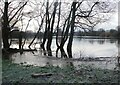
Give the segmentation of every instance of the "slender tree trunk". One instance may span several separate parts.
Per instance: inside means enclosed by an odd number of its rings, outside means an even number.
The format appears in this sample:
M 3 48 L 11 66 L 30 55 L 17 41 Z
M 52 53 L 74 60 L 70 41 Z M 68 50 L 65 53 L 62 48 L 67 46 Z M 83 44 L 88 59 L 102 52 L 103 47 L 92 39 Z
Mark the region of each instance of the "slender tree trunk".
M 43 41 L 41 45 L 40 45 L 43 50 L 44 54 L 45 56 L 46 54 L 45 46 L 44 46 L 47 39 L 47 35 L 49 24 L 50 20 L 49 22 L 49 12 L 48 11 L 49 1 L 47 1 L 46 8 L 46 22 L 45 31 L 43 37 Z
M 70 20 L 71 14 L 71 10 L 69 14 L 69 15 L 65 22 L 63 29 L 61 40 L 60 47 L 59 46 L 61 53 L 61 57 L 63 57 L 67 58 L 67 54 L 65 52 L 63 46 L 64 48 L 64 45 L 68 38 L 69 28 L 71 23 L 70 22 L 71 18 Z M 65 30 L 65 28 L 66 24 L 67 26 Z M 72 11 L 72 8 L 71 9 Z M 64 31 L 65 31 L 65 32 L 64 33 Z
M 71 28 L 70 35 L 67 47 L 67 50 L 69 58 L 72 58 L 72 45 L 74 32 L 74 26 L 75 18 L 76 6 L 77 2 L 73 2 L 72 17 L 71 24 Z
M 21 55 L 23 53 L 22 44 L 22 36 L 23 38 L 22 34 L 22 30 L 19 34 L 19 50 Z
M 120 39 L 118 39 L 118 56 L 117 60 L 119 67 L 120 65 Z
M 118 41 L 118 55 L 117 60 L 119 67 L 120 65 L 120 27 L 118 25 L 118 35 L 117 33 Z
M 25 34 L 24 39 L 22 46 L 22 50 L 23 49 L 27 39 L 26 34 Z M 26 32 L 27 29 L 30 23 L 30 21 L 33 19 L 30 18 L 27 24 L 25 31 Z
M 43 37 L 43 41 L 41 45 L 40 45 L 44 52 L 44 55 L 46 55 L 45 47 L 44 47 L 46 40 L 46 33 L 47 35 L 46 30 Z
M 66 19 L 64 24 L 63 29 L 61 36 L 62 36 L 61 39 L 60 45 L 59 46 L 57 42 L 58 36 L 58 31 L 57 29 L 56 39 L 57 49 L 56 54 L 59 49 L 60 49 L 61 53 L 61 57 L 67 58 L 67 54 L 65 52 L 63 46 L 64 48 L 64 45 L 68 38 L 69 29 L 70 25 L 70 22 L 71 18 L 70 20 L 71 14 L 71 10 L 67 19 Z M 71 9 L 72 11 L 72 8 Z M 66 25 L 67 25 L 67 26 L 66 27 Z
M 49 30 L 48 32 L 48 36 L 47 47 L 48 56 L 52 56 L 51 46 L 52 42 L 52 34 Z
M 49 29 L 51 30 L 48 30 L 48 37 L 47 46 L 48 56 L 52 56 L 51 46 L 52 42 L 52 38 L 53 30 L 55 21 L 56 9 L 58 4 L 57 0 L 54 4 L 54 9 L 52 17 L 52 21 L 51 26 Z M 50 27 L 50 22 L 49 25 Z
M 67 58 L 67 55 L 64 50 L 63 46 L 61 46 L 60 49 L 61 53 L 61 57 Z
M 59 32 L 58 33 L 59 29 L 60 20 L 61 8 L 61 0 L 59 4 L 59 9 L 58 18 L 57 27 L 56 38 L 56 42 L 57 48 L 56 53 L 56 57 L 58 57 L 58 53 L 60 46 L 58 43 L 58 38 L 59 34 L 58 36 Z
M 23 49 L 22 48 L 22 32 L 20 32 L 19 35 L 19 50 Z
M 0 21 L 0 56 L 2 56 L 1 51 L 2 45 L 2 41 L 1 43 L 2 39 L 2 27 L 1 29 L 2 25 L 1 20 Z
M 40 31 L 44 21 L 44 16 L 43 16 L 40 26 L 36 34 L 31 42 L 28 47 L 30 48 L 30 46 L 31 46 L 38 35 Z
M 71 31 L 68 44 L 67 46 L 67 50 L 69 58 L 72 58 L 72 45 L 74 32 L 74 28 L 72 28 Z

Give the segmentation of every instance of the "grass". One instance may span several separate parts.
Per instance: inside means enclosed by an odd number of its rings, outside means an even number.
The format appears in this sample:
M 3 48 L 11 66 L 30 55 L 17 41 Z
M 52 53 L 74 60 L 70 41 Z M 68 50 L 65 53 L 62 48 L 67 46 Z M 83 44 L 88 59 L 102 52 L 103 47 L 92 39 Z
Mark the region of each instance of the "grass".
M 57 67 L 59 66 L 54 66 L 48 65 L 43 67 L 28 65 L 22 65 L 14 64 L 7 60 L 3 60 L 2 63 L 2 80 L 3 84 L 10 83 L 16 84 L 16 85 L 20 83 L 120 83 L 120 71 L 118 70 L 113 70 L 115 71 L 104 69 L 104 70 L 99 68 L 95 68 L 91 66 L 81 65 L 80 64 L 79 69 L 77 69 L 73 66 L 67 66 L 63 68 Z M 32 73 L 52 73 L 53 75 L 49 77 L 45 77 L 33 78 L 31 76 Z

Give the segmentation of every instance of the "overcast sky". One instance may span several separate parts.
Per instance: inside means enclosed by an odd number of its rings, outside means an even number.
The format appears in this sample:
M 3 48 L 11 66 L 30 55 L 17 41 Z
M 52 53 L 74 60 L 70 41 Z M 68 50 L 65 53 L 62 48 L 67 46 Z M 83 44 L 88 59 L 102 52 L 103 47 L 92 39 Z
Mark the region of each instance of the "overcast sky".
M 110 19 L 103 23 L 98 24 L 95 28 L 96 29 L 102 28 L 106 30 L 112 29 L 116 29 L 116 28 L 118 25 L 118 5 L 117 7 L 118 3 L 116 3 L 116 9 L 115 7 L 116 11 L 112 13 L 111 12 L 111 16 Z M 35 25 L 39 25 L 35 23 L 37 22 L 31 22 L 29 27 L 28 30 L 36 31 L 35 30 L 39 27 Z M 108 1 L 113 2 L 117 1 L 118 2 L 120 0 L 101 0 L 104 1 Z M 65 0 L 65 1 L 66 1 L 67 0 Z M 94 1 L 95 1 L 96 0 L 94 0 Z M 97 1 L 98 1 L 99 0 L 97 0 Z
M 95 28 L 97 29 L 102 28 L 106 30 L 112 29 L 116 29 L 116 28 L 118 25 L 118 13 L 119 11 L 120 12 L 119 10 L 118 12 L 118 6 L 120 7 L 120 0 L 101 0 L 104 1 L 108 1 L 114 3 L 116 7 L 115 8 L 115 12 L 111 13 L 110 19 L 103 23 L 98 24 Z
M 98 24 L 95 28 L 97 29 L 102 28 L 104 28 L 106 30 L 112 29 L 116 29 L 116 28 L 118 25 L 118 12 L 116 12 L 112 14 L 109 20 L 103 23 Z

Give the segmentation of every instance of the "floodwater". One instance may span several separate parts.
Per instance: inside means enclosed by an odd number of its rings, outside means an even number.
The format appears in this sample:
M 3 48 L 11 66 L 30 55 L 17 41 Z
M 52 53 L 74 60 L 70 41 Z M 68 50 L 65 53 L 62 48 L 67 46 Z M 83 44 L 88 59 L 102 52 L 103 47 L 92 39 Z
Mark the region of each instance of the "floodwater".
M 78 37 L 74 37 L 73 46 L 72 48 L 73 52 L 73 57 L 74 59 L 66 59 L 60 58 L 60 54 L 59 52 L 59 56 L 57 59 L 55 56 L 56 47 L 57 48 L 55 44 L 56 44 L 55 39 L 55 37 L 53 40 L 51 48 L 52 48 L 53 55 L 52 57 L 48 56 L 44 56 L 41 49 L 39 49 L 40 47 L 40 41 L 38 40 L 35 41 L 36 45 L 31 46 L 34 47 L 35 47 L 39 50 L 38 51 L 33 53 L 31 52 L 26 52 L 21 55 L 20 54 L 20 53 L 13 54 L 11 58 L 13 63 L 20 63 L 32 65 L 41 66 L 50 65 L 63 67 L 67 65 L 71 65 L 71 64 L 76 67 L 77 67 L 82 64 L 96 66 L 94 67 L 99 67 L 105 69 L 114 69 L 116 67 L 116 63 L 117 59 L 116 57 L 118 54 L 118 41 L 114 39 L 85 39 Z M 104 60 L 106 61 L 80 61 L 76 59 L 78 59 L 82 57 L 90 57 L 94 58 L 98 57 L 97 58 L 101 57 L 103 58 L 108 57 Z M 11 47 L 18 48 L 17 44 L 14 43 Z M 64 47 L 65 51 L 66 51 L 67 42 Z M 26 43 L 25 48 L 27 48 L 28 44 L 27 45 Z M 29 42 L 28 40 L 27 42 Z M 75 58 L 76 60 L 74 60 Z

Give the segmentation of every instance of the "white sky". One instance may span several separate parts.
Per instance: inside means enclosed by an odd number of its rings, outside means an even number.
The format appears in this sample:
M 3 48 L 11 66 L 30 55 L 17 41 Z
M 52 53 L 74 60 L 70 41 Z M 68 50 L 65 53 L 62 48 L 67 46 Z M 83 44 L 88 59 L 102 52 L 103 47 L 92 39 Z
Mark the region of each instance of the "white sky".
M 116 29 L 116 28 L 118 25 L 118 10 L 117 12 L 118 8 L 116 8 L 116 12 L 112 13 L 112 15 L 109 20 L 104 23 L 102 23 L 98 24 L 95 28 L 96 29 L 102 28 L 106 30 L 112 29 Z M 36 22 L 32 21 L 31 21 L 29 26 L 28 29 L 29 30 L 36 31 L 38 28 L 38 24 Z M 108 1 L 113 2 L 117 1 L 118 2 L 120 0 L 100 0 L 103 1 Z M 63 0 L 61 1 L 65 1 L 67 0 Z M 35 0 L 32 0 L 32 1 L 36 1 Z M 40 0 L 36 0 L 37 1 L 38 1 Z M 96 0 L 94 0 L 94 1 L 95 1 Z M 97 1 L 98 1 L 99 0 L 97 0 Z
M 118 11 L 119 13 L 118 9 L 120 9 L 118 7 L 120 4 L 119 2 L 120 0 L 113 0 L 112 2 L 116 1 L 116 5 L 115 12 L 114 13 L 110 13 L 112 14 L 110 18 L 107 22 L 103 23 L 97 25 L 96 28 L 104 28 L 106 30 L 112 29 L 116 29 L 116 28 L 118 25 Z
M 103 23 L 98 24 L 95 28 L 96 29 L 102 28 L 106 30 L 112 29 L 116 29 L 116 28 L 118 25 L 118 6 L 116 6 L 116 11 L 112 13 L 111 12 L 111 16 L 109 20 Z M 37 25 L 36 27 L 33 26 L 37 24 L 35 23 L 33 23 L 33 25 L 31 24 L 29 29 L 28 27 L 28 30 L 32 30 L 35 31 L 35 29 L 34 30 L 30 28 L 35 28 L 37 29 Z M 110 2 L 115 1 L 119 1 L 117 0 L 109 0 Z M 107 0 L 102 0 L 105 1 L 109 1 Z M 118 4 L 117 3 L 117 5 L 118 5 Z M 31 21 L 31 23 L 32 23 L 32 22 Z
M 106 30 L 112 29 L 116 29 L 116 28 L 118 25 L 118 12 L 115 13 L 114 12 L 110 18 L 111 19 L 103 23 L 98 24 L 95 28 L 97 28 L 95 29 L 104 28 Z

